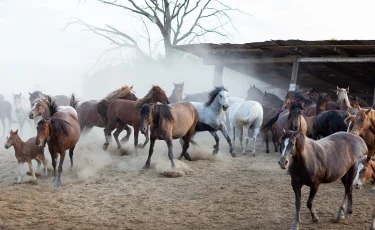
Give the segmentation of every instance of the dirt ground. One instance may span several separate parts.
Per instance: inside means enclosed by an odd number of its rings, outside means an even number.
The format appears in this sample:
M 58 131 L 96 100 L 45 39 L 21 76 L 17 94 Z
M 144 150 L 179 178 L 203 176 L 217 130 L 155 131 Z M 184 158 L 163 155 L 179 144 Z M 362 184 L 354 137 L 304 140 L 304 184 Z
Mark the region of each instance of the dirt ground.
M 210 135 L 199 134 L 195 137 L 200 147 L 191 147 L 189 151 L 195 160 L 191 162 L 176 160 L 177 168 L 180 172 L 181 177 L 169 178 L 161 174 L 170 167 L 164 141 L 157 141 L 151 169 L 142 171 L 147 155 L 148 148 L 139 152 L 139 156 L 123 155 L 115 148 L 113 142 L 108 153 L 101 150 L 103 139 L 99 131 L 82 138 L 75 151 L 73 171 L 69 170 L 69 159 L 65 161 L 61 189 L 54 189 L 52 176 L 38 178 L 37 183 L 27 182 L 32 178 L 26 175 L 27 167 L 25 163 L 23 184 L 12 184 L 17 178 L 17 166 L 13 149 L 6 150 L 1 145 L 0 154 L 0 228 L 5 229 L 184 229 L 289 229 L 294 213 L 294 196 L 290 183 L 290 178 L 277 164 L 279 153 L 264 154 L 264 145 L 259 140 L 256 158 L 250 155 L 233 158 L 229 155 L 227 145 L 221 135 L 221 150 L 216 158 L 211 155 L 213 140 Z M 332 222 L 345 192 L 341 182 L 320 186 L 314 205 L 321 220 L 319 224 L 312 223 L 306 204 L 309 189 L 304 186 L 303 193 L 301 223 L 301 229 L 369 229 L 372 207 L 375 194 L 369 193 L 370 185 L 365 185 L 363 189 L 354 191 L 354 214 L 349 218 L 339 223 Z M 181 148 L 176 140 L 174 149 L 176 158 Z M 125 150 L 132 150 L 131 142 L 124 145 Z M 50 160 L 47 167 L 52 168 Z

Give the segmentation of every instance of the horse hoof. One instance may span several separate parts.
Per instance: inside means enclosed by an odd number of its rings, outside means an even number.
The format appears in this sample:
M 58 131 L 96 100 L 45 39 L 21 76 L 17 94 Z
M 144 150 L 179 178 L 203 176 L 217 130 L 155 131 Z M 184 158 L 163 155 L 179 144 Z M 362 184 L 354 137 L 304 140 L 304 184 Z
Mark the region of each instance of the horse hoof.
M 294 226 L 289 229 L 291 230 L 299 230 L 299 227 L 298 226 Z
M 146 165 L 142 168 L 145 169 L 146 169 L 146 170 L 150 168 L 150 165 Z
M 13 184 L 21 184 L 21 181 L 14 181 Z
M 192 159 L 188 153 L 184 153 L 186 154 L 184 156 L 186 160 L 191 161 L 192 161 Z
M 218 150 L 213 150 L 212 154 L 218 154 Z
M 255 157 L 255 153 L 253 153 L 253 157 Z
M 266 153 L 269 153 L 269 151 L 266 151 Z
M 178 160 L 182 160 L 182 157 L 180 156 L 179 155 Z
M 127 143 L 129 140 L 129 138 L 125 139 L 123 139 L 119 142 L 123 143 Z
M 137 148 L 142 149 L 144 149 L 144 146 L 141 144 L 140 143 L 137 147 Z
M 103 150 L 106 151 L 108 149 L 109 143 L 105 143 L 104 145 L 103 143 Z
M 319 223 L 320 222 L 319 218 L 315 217 L 314 219 L 313 217 L 313 223 Z
M 31 172 L 29 172 L 25 173 L 29 176 L 32 176 Z

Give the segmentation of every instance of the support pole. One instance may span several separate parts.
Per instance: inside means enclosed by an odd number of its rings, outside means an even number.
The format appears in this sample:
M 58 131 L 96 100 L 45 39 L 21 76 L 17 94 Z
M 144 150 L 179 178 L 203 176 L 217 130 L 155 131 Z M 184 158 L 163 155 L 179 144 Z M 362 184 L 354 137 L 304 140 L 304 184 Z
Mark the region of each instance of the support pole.
M 223 70 L 224 66 L 222 65 L 215 65 L 214 72 L 214 81 L 213 83 L 215 88 L 217 86 L 222 86 L 223 84 Z
M 294 61 L 296 62 L 293 62 L 293 66 L 291 80 L 289 88 L 289 91 L 296 91 L 297 87 L 297 82 L 299 66 L 299 62 L 298 61 Z
M 375 104 L 375 86 L 374 84 L 374 88 L 373 99 L 373 107 Z

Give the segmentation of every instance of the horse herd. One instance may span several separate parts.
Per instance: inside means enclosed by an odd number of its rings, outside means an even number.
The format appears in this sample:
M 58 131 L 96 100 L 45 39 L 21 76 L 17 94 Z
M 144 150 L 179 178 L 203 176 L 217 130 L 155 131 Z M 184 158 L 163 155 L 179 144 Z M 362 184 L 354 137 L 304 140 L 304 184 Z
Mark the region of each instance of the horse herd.
M 266 144 L 266 153 L 269 153 L 268 136 L 270 132 L 276 153 L 280 151 L 279 165 L 283 169 L 287 169 L 295 195 L 296 214 L 291 229 L 299 229 L 300 223 L 301 189 L 303 185 L 311 187 L 307 204 L 314 222 L 318 223 L 319 219 L 313 205 L 313 200 L 321 183 L 331 183 L 340 179 L 345 186 L 345 194 L 336 218 L 340 220 L 352 214 L 352 188 L 361 188 L 362 184 L 372 178 L 375 182 L 375 159 L 371 158 L 375 151 L 375 111 L 362 99 L 349 96 L 349 88 L 337 88 L 337 101 L 331 100 L 330 95 L 313 89 L 304 92 L 288 91 L 284 100 L 271 93 L 264 93 L 254 86 L 248 90 L 246 100 L 229 96 L 228 91 L 225 87 L 215 87 L 212 91 L 188 95 L 183 99 L 184 83 L 174 85 L 174 90 L 169 98 L 161 87 L 153 85 L 146 95 L 142 98 L 137 97 L 132 87 L 126 85 L 108 95 L 101 100 L 90 100 L 79 104 L 73 93 L 70 99 L 64 95 L 48 96 L 39 91 L 30 94 L 29 101 L 20 94 L 14 96 L 15 111 L 22 133 L 23 123 L 33 120 L 38 134 L 24 142 L 19 138 L 18 131 L 11 131 L 6 141 L 5 148 L 14 147 L 19 168 L 18 181 L 20 183 L 23 163 L 27 162 L 30 170 L 29 175 L 36 177 L 30 160 L 37 160 L 39 170 L 42 163 L 47 171 L 47 161 L 44 155 L 44 148 L 47 143 L 51 156 L 56 186 L 61 186 L 61 173 L 66 151 L 68 150 L 72 168 L 74 149 L 81 135 L 85 135 L 94 127 L 103 128 L 105 141 L 102 148 L 106 150 L 112 139 L 112 132 L 118 148 L 129 140 L 133 126 L 135 152 L 139 148 L 144 148 L 150 141 L 149 154 L 144 168 L 149 168 L 154 146 L 156 140 L 164 140 L 168 147 L 168 154 L 172 167 L 175 167 L 173 156 L 173 140 L 178 138 L 183 149 L 178 159 L 192 160 L 187 150 L 190 144 L 197 145 L 194 139 L 196 132 L 208 131 L 214 137 L 213 155 L 219 152 L 219 130 L 228 142 L 230 155 L 235 158 L 235 138 L 238 133 L 242 154 L 246 154 L 248 142 L 252 138 L 252 152 L 254 157 L 256 150 L 255 146 L 257 135 L 262 134 Z M 8 118 L 10 123 L 14 122 L 11 117 L 12 104 L 0 96 L 0 117 L 5 131 L 4 119 Z M 138 144 L 139 131 L 147 138 L 143 144 Z M 126 131 L 126 135 L 120 141 L 119 136 L 122 131 Z M 375 208 L 371 227 L 375 229 Z M 56 167 L 58 155 L 60 158 L 57 176 Z M 245 144 L 242 143 L 245 128 Z

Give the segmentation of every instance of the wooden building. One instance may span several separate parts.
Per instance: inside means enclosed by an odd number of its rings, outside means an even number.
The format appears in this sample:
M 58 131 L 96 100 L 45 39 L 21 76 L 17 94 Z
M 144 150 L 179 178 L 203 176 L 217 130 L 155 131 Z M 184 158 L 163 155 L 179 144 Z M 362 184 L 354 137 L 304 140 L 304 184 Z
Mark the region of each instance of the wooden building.
M 371 105 L 375 97 L 374 91 L 375 83 L 375 40 L 336 40 L 314 41 L 290 40 L 271 40 L 271 41 L 247 43 L 245 44 L 194 44 L 174 46 L 175 49 L 190 53 L 203 59 L 203 63 L 209 65 L 214 65 L 214 85 L 220 85 L 222 81 L 223 68 L 225 67 L 253 77 L 280 89 L 287 90 L 305 89 L 310 87 L 325 92 L 336 92 L 336 86 L 343 88 L 350 86 L 350 94 L 354 96 L 358 96 L 364 99 Z

